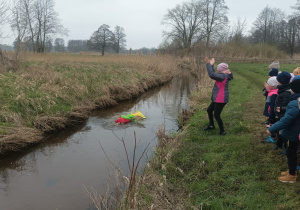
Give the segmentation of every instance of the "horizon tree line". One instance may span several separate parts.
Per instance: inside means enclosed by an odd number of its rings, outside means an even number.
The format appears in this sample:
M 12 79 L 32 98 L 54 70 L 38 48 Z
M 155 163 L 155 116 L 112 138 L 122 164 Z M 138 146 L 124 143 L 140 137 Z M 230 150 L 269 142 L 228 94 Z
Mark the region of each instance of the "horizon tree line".
M 159 48 L 176 50 L 177 49 L 189 49 L 201 42 L 207 49 L 212 45 L 216 45 L 220 43 L 229 43 L 233 42 L 243 44 L 265 44 L 272 45 L 285 52 L 291 57 L 300 52 L 300 0 L 293 6 L 291 6 L 294 12 L 289 15 L 285 15 L 281 9 L 267 6 L 262 10 L 253 24 L 248 36 L 244 34 L 247 24 L 246 19 L 242 20 L 238 18 L 237 22 L 230 26 L 229 21 L 227 16 L 228 8 L 224 0 L 191 0 L 191 1 L 176 5 L 173 9 L 169 9 L 167 13 L 162 20 L 162 24 L 167 26 L 169 30 L 162 31 L 165 39 Z
M 117 54 L 119 54 L 121 50 L 125 50 L 126 42 L 126 38 L 125 40 L 126 35 L 124 32 L 124 28 L 120 27 L 121 26 L 116 26 L 113 33 L 110 29 L 109 31 L 110 26 L 106 24 L 102 24 L 91 36 L 90 39 L 86 40 L 69 40 L 66 48 L 63 38 L 56 38 L 54 42 L 54 51 L 59 52 L 63 52 L 67 51 L 71 52 L 90 51 L 98 51 L 102 53 L 103 56 L 105 52 L 113 52 Z
M 177 5 L 168 11 L 162 19 L 162 24 L 168 27 L 162 32 L 165 39 L 159 48 L 188 49 L 200 43 L 207 48 L 218 43 L 231 43 L 229 42 L 252 44 L 263 44 L 274 45 L 292 57 L 296 54 L 300 52 L 300 0 L 292 7 L 294 13 L 287 15 L 280 9 L 267 6 L 262 10 L 253 24 L 248 35 L 244 34 L 247 24 L 246 20 L 237 19 L 237 23 L 230 24 L 227 16 L 228 8 L 224 0 L 193 0 Z M 126 48 L 126 35 L 122 27 L 116 26 L 112 32 L 109 25 L 105 24 L 101 25 L 87 40 L 69 40 L 67 48 L 65 46 L 64 39 L 60 38 L 52 39 L 56 35 L 67 36 L 68 30 L 62 25 L 57 13 L 54 8 L 55 0 L 12 0 L 10 8 L 8 5 L 8 0 L 0 0 L 0 39 L 5 37 L 4 33 L 2 29 L 3 25 L 9 23 L 16 35 L 16 39 L 14 43 L 15 51 L 19 52 L 20 50 L 25 49 L 39 53 L 54 51 L 61 52 L 66 50 L 72 52 L 77 50 L 90 51 L 100 51 L 103 56 L 105 52 L 111 52 L 118 53 Z

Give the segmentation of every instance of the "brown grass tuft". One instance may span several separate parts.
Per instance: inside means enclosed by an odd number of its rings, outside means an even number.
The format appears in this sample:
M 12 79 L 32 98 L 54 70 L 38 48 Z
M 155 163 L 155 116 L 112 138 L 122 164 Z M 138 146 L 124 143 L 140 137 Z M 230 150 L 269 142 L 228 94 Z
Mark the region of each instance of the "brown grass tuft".
M 37 129 L 31 128 L 21 127 L 23 128 L 16 128 L 9 130 L 11 131 L 10 135 L 3 136 L 0 140 L 0 154 L 5 154 L 12 151 L 18 151 L 28 146 L 39 142 L 43 137 L 43 133 Z
M 42 116 L 38 116 L 35 120 L 34 125 L 36 128 L 45 133 L 53 132 L 58 130 L 62 130 L 62 129 L 66 128 L 68 119 L 67 117 L 56 117 Z
M 112 106 L 118 104 L 117 101 L 109 97 L 104 97 L 100 98 L 97 98 L 94 102 L 94 103 L 96 107 L 94 108 L 101 108 L 99 109 L 104 108 L 110 106 Z

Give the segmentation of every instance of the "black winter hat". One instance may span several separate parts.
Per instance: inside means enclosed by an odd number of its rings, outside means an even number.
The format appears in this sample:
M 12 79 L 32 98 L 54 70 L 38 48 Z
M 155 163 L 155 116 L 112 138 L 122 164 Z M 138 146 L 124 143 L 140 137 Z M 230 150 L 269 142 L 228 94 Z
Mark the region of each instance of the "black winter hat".
M 296 93 L 300 93 L 300 79 L 295 79 L 297 80 L 293 80 L 290 84 L 290 87 L 293 92 Z
M 284 84 L 289 84 L 291 79 L 291 74 L 285 71 L 283 71 L 279 74 L 278 74 L 277 78 L 276 78 L 279 83 Z
M 274 68 L 272 68 L 269 72 L 269 76 L 277 76 L 278 74 L 278 69 Z

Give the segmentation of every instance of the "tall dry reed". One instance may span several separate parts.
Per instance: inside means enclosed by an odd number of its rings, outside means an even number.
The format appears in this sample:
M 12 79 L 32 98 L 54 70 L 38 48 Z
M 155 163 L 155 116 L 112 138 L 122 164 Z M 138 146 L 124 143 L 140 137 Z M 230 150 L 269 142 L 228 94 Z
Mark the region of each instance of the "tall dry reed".
M 208 49 L 201 43 L 192 48 L 192 54 L 197 57 L 205 57 L 205 56 L 222 58 L 224 60 L 230 60 L 242 61 L 246 60 L 272 59 L 270 60 L 277 59 L 289 59 L 287 54 L 279 50 L 274 46 L 267 45 L 263 44 L 257 44 L 253 45 L 240 43 L 232 43 L 220 44 L 212 46 Z

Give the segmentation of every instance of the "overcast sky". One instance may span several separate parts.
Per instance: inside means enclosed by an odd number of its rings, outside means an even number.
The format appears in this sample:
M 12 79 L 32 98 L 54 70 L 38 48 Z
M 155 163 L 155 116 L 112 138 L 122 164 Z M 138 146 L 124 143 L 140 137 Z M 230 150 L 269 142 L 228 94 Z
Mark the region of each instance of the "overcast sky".
M 56 4 L 55 8 L 58 13 L 63 25 L 69 30 L 69 37 L 64 37 L 66 44 L 69 39 L 89 39 L 93 32 L 97 30 L 102 24 L 106 24 L 110 26 L 112 31 L 117 24 L 125 29 L 127 44 L 127 48 L 135 49 L 145 47 L 157 47 L 163 41 L 162 32 L 165 26 L 161 24 L 164 15 L 171 9 L 185 1 L 181 0 L 55 0 Z M 296 5 L 297 0 L 225 0 L 226 5 L 229 7 L 228 16 L 230 21 L 233 22 L 239 17 L 247 20 L 247 27 L 250 28 L 260 12 L 268 5 L 272 8 L 279 8 L 287 14 L 291 14 L 293 10 L 289 7 Z M 13 38 L 2 40 L 6 44 L 12 44 Z

